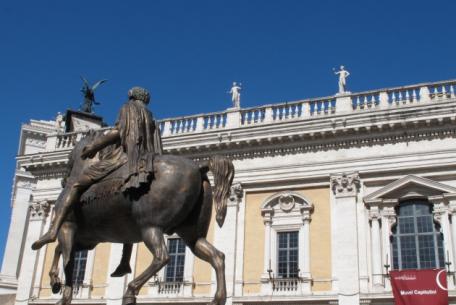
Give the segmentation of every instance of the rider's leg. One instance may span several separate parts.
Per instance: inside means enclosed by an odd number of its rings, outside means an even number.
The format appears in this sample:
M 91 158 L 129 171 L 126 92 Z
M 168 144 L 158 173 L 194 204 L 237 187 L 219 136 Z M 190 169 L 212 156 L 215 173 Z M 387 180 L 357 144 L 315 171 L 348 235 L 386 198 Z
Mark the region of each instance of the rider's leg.
M 58 232 L 62 224 L 66 217 L 71 206 L 79 201 L 80 195 L 90 186 L 91 182 L 90 178 L 83 175 L 79 181 L 72 185 L 68 193 L 64 198 L 62 203 L 56 208 L 56 212 L 55 216 L 47 233 L 46 233 L 38 240 L 32 244 L 32 249 L 35 250 L 40 249 L 44 245 L 55 241 L 57 237 Z
M 132 252 L 132 244 L 123 244 L 123 248 L 122 257 L 120 263 L 116 269 L 111 275 L 111 277 L 121 277 L 125 275 L 126 274 L 131 273 L 130 260 Z

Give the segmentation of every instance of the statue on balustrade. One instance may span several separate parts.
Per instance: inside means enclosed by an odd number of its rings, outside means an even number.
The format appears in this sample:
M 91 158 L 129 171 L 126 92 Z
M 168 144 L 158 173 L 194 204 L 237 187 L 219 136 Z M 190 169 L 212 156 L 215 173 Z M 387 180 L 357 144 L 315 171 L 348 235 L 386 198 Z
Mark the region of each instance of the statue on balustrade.
M 339 75 L 339 82 L 338 80 L 339 92 L 337 93 L 341 94 L 346 93 L 346 80 L 347 78 L 350 74 L 345 68 L 342 64 L 339 71 L 335 71 L 335 69 L 333 69 L 334 73 L 337 75 Z
M 233 86 L 232 87 L 228 93 L 231 94 L 232 98 L 232 102 L 233 108 L 240 108 L 240 101 L 241 95 L 240 91 L 243 89 L 241 88 L 242 84 L 241 83 L 237 84 L 236 82 L 233 82 Z
M 100 103 L 96 102 L 95 99 L 95 94 L 94 96 L 95 91 L 99 86 L 107 81 L 108 80 L 101 80 L 95 83 L 94 85 L 90 86 L 89 82 L 85 78 L 81 76 L 81 78 L 83 81 L 83 86 L 81 90 L 84 96 L 84 101 L 80 109 L 82 112 L 93 113 L 93 105 L 100 105 Z
M 147 108 L 150 98 L 148 91 L 139 87 L 133 87 L 128 94 L 128 100 L 121 109 L 115 126 L 107 132 L 90 132 L 76 144 L 70 156 L 69 173 L 65 186 L 55 205 L 55 216 L 48 232 L 32 245 L 32 249 L 38 249 L 48 243 L 58 240 L 50 275 L 52 288 L 55 293 L 61 290 L 61 282 L 58 276 L 58 262 L 61 254 L 64 262 L 65 282 L 62 299 L 59 304 L 66 305 L 71 303 L 73 286 L 72 277 L 75 251 L 92 249 L 100 242 L 124 243 L 122 259 L 112 276 L 123 276 L 132 271 L 129 265 L 132 244 L 143 241 L 154 257 L 149 267 L 129 284 L 123 299 L 123 304 L 135 304 L 137 295 L 141 287 L 170 260 L 163 235 L 177 233 L 194 253 L 198 257 L 214 266 L 217 276 L 217 290 L 212 304 L 223 305 L 226 299 L 226 291 L 224 273 L 224 255 L 206 240 L 212 209 L 212 195 L 215 202 L 217 223 L 222 227 L 226 213 L 226 206 L 234 174 L 234 168 L 230 160 L 216 155 L 200 165 L 184 157 L 164 155 L 158 126 Z M 215 189 L 213 193 L 207 175 L 208 170 L 213 172 Z

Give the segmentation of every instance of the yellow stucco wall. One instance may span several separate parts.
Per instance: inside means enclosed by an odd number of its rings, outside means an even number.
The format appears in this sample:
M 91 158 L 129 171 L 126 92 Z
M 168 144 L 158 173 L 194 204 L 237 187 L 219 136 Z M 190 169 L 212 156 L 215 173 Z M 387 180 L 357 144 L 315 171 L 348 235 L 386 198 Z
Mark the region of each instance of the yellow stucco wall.
M 109 243 L 103 243 L 98 245 L 95 249 L 94 263 L 93 268 L 92 278 L 93 288 L 92 293 L 91 293 L 93 297 L 104 297 L 108 278 L 109 256 L 110 258 L 111 244 Z
M 195 258 L 194 262 L 193 275 L 193 280 L 195 284 L 193 291 L 194 296 L 209 296 L 211 291 L 211 278 L 212 268 L 210 264 L 196 257 Z M 212 214 L 211 221 L 208 232 L 207 239 L 212 244 L 214 240 L 214 232 L 216 223 L 215 218 L 215 209 L 213 208 Z
M 243 293 L 247 295 L 259 293 L 261 289 L 260 282 L 261 275 L 263 271 L 264 243 L 264 228 L 263 219 L 261 215 L 261 206 L 265 199 L 276 192 L 263 192 L 261 193 L 247 193 L 245 200 L 245 215 L 244 264 L 243 262 L 244 269 L 243 274 L 244 284 Z
M 322 188 L 313 188 L 293 190 L 309 199 L 314 205 L 314 210 L 311 215 L 312 219 L 310 226 L 310 239 L 311 273 L 314 280 L 312 291 L 327 291 L 331 290 L 331 240 L 329 188 L 324 187 Z M 245 221 L 244 267 L 243 273 L 244 283 L 244 295 L 258 294 L 261 290 L 260 280 L 263 269 L 264 245 L 264 229 L 263 218 L 261 215 L 261 206 L 268 197 L 281 191 L 270 191 L 264 192 L 246 193 Z
M 39 293 L 39 297 L 44 298 L 48 297 L 52 295 L 50 284 L 49 273 L 51 267 L 54 254 L 55 248 L 57 244 L 56 242 L 50 244 L 46 247 L 46 251 L 43 269 L 40 284 L 41 282 L 40 287 L 42 287 Z
M 138 244 L 136 260 L 135 273 L 135 277 L 142 273 L 147 267 L 151 264 L 153 257 L 152 253 L 149 251 L 143 242 L 142 242 Z M 141 289 L 139 293 L 139 295 L 144 295 L 148 294 L 149 287 L 146 283 Z
M 311 273 L 313 280 L 312 291 L 330 291 L 332 288 L 330 278 L 331 280 L 331 231 L 330 208 L 330 188 L 316 188 L 314 189 L 301 190 L 297 192 L 300 193 L 311 201 L 314 205 L 314 210 L 311 215 L 310 232 L 310 241 Z

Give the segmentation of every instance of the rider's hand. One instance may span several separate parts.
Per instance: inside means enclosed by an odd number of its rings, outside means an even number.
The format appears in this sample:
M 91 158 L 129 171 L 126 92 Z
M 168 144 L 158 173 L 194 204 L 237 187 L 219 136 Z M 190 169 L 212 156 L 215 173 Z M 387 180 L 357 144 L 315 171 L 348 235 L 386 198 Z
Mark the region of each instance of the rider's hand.
M 96 155 L 96 150 L 95 152 L 91 146 L 92 145 L 86 145 L 83 149 L 81 154 L 81 158 L 83 159 L 92 158 Z

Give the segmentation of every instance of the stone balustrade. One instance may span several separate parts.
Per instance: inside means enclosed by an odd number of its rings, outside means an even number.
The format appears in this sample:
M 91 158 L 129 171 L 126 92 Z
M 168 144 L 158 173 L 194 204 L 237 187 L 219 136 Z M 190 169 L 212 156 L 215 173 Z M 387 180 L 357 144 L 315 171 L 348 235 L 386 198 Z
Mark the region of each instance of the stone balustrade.
M 356 93 L 339 94 L 321 98 L 311 99 L 246 108 L 230 108 L 225 111 L 164 119 L 158 122 L 163 138 L 183 135 L 225 130 L 289 122 L 338 115 L 348 115 L 368 111 L 393 109 L 399 107 L 451 100 L 456 98 L 455 94 L 456 80 L 445 81 L 368 91 Z M 52 135 L 48 138 L 47 151 L 68 149 L 73 147 L 74 143 L 80 139 L 85 132 L 73 132 L 71 133 L 61 133 Z

